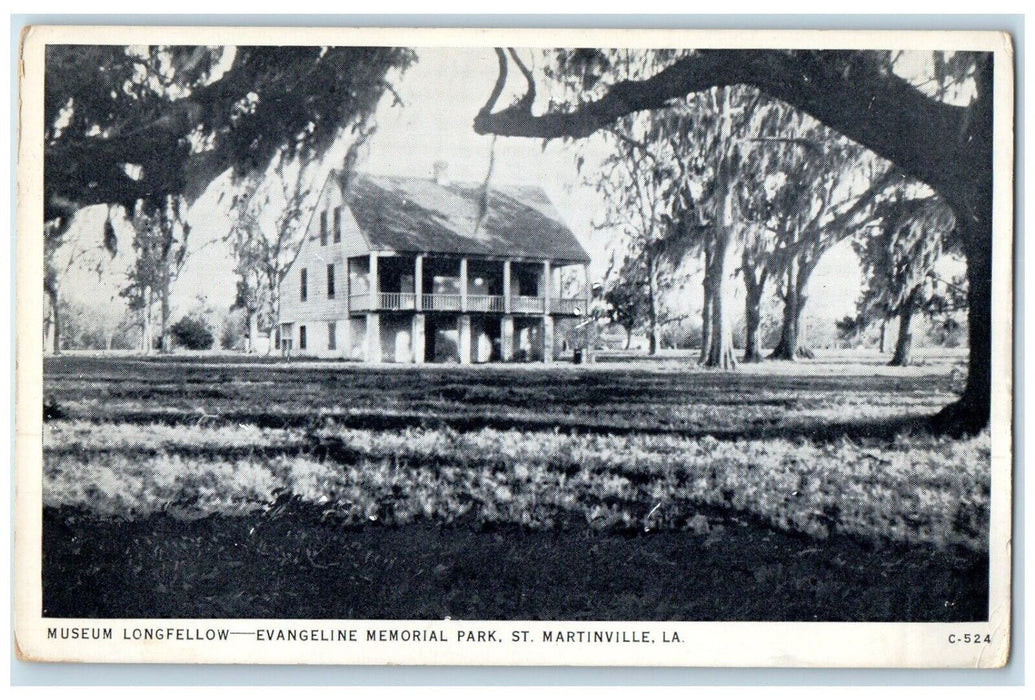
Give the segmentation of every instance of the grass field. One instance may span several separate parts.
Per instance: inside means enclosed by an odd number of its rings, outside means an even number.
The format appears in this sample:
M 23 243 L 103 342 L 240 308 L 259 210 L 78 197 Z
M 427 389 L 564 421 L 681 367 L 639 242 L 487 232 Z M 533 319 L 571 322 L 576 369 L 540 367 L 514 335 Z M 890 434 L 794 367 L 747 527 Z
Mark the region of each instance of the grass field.
M 632 360 L 587 366 L 367 367 L 347 363 L 227 361 L 223 358 L 61 357 L 45 361 L 43 614 L 52 616 L 625 619 L 969 620 L 987 617 L 989 446 L 987 434 L 965 440 L 930 436 L 923 421 L 951 400 L 961 381 L 962 357 L 949 354 L 908 370 L 883 367 L 876 356 L 832 355 L 805 363 L 772 363 L 729 374 L 698 370 L 689 359 Z

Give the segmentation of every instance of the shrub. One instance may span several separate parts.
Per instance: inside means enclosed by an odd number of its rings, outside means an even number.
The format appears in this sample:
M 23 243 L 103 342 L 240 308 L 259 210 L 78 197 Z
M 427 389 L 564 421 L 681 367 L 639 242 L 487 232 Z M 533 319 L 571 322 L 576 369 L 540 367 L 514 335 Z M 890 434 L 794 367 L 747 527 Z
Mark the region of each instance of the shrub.
M 214 343 L 214 336 L 204 320 L 194 316 L 185 316 L 171 326 L 170 330 L 174 342 L 179 346 L 193 350 L 201 350 L 210 349 Z
M 247 323 L 242 309 L 235 309 L 225 316 L 223 320 L 221 334 L 221 348 L 225 350 L 243 350 L 245 346 L 245 342 L 247 334 Z

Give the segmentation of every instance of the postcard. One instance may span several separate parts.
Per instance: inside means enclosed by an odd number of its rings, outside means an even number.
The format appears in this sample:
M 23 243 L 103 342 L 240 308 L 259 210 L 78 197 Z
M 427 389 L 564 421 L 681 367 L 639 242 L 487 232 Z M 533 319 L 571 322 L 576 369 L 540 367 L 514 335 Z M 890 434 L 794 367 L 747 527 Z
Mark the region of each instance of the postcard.
M 1006 32 L 413 29 L 31 26 L 21 35 L 18 131 L 15 643 L 21 660 L 70 662 L 990 668 L 1005 665 L 1010 652 L 1014 50 Z

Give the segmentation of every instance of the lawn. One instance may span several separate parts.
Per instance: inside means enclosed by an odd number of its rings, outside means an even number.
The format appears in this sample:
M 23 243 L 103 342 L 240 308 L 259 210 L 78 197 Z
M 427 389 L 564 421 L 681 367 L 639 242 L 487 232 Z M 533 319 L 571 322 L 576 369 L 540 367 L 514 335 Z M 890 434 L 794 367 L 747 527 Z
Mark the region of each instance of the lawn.
M 928 435 L 923 421 L 951 400 L 961 381 L 961 357 L 947 354 L 910 369 L 885 368 L 874 355 L 830 354 L 810 362 L 765 364 L 726 374 L 701 370 L 684 357 L 602 363 L 593 366 L 365 367 L 349 363 L 228 361 L 222 358 L 48 357 L 45 372 L 43 591 L 47 616 L 182 617 L 779 620 L 971 620 L 987 618 L 989 436 L 957 439 Z

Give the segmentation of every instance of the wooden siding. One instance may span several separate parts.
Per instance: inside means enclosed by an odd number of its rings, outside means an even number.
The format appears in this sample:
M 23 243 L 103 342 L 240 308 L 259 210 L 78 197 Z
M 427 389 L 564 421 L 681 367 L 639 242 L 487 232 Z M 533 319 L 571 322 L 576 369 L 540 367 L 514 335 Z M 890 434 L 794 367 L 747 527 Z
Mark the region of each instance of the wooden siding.
M 337 181 L 331 178 L 324 187 L 310 220 L 298 255 L 281 282 L 281 303 L 280 322 L 295 324 L 295 350 L 298 351 L 297 332 L 298 325 L 312 326 L 314 330 L 308 330 L 309 342 L 305 352 L 311 354 L 326 354 L 326 322 L 336 320 L 338 327 L 338 348 L 330 353 L 342 355 L 347 354 L 342 331 L 348 318 L 348 274 L 346 265 L 348 257 L 368 253 L 366 241 L 353 216 L 344 203 Z M 333 227 L 335 207 L 340 207 L 341 243 L 334 243 Z M 334 264 L 334 298 L 328 298 L 327 267 Z M 301 301 L 300 278 L 302 268 L 307 270 L 307 300 Z M 326 245 L 321 245 L 320 224 L 323 218 L 330 228 L 326 236 Z

